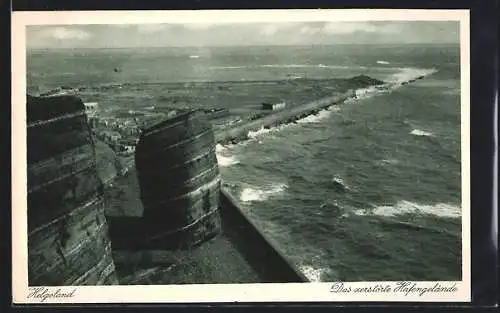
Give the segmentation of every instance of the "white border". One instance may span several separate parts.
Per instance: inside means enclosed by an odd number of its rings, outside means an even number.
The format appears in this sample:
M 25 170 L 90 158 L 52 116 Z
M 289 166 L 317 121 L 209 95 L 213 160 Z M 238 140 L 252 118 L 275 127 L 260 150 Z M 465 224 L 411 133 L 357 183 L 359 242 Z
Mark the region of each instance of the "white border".
M 250 302 L 285 301 L 289 302 L 334 301 L 369 301 L 470 302 L 470 166 L 469 118 L 470 114 L 469 83 L 470 64 L 469 45 L 469 10 L 428 10 L 360 9 L 327 10 L 256 10 L 220 11 L 214 10 L 192 11 L 106 11 L 84 12 L 77 11 L 57 12 L 12 12 L 12 168 L 13 208 L 12 212 L 13 294 L 13 302 L 17 304 L 26 303 L 41 303 L 40 299 L 28 298 L 27 247 L 26 125 L 25 93 L 26 89 L 26 33 L 25 29 L 26 25 L 107 24 L 195 23 L 299 22 L 324 21 L 460 21 L 461 71 L 461 86 L 462 186 L 462 282 L 438 282 L 448 286 L 456 283 L 457 291 L 452 293 L 426 293 L 422 296 L 413 293 L 406 295 L 397 292 L 383 293 L 352 292 L 348 293 L 330 293 L 331 283 L 245 284 L 138 286 L 50 287 L 48 291 L 75 291 L 71 298 L 48 298 L 42 303 L 140 303 L 233 302 Z M 396 282 L 354 282 L 345 284 L 353 288 L 389 284 L 394 289 Z M 437 282 L 419 282 L 419 287 L 431 287 Z

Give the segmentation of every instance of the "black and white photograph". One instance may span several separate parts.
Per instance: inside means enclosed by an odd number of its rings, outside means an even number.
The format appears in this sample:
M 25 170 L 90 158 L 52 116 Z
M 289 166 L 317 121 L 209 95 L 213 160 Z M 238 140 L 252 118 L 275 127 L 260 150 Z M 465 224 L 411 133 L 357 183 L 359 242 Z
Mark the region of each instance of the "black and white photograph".
M 286 11 L 273 20 L 254 10 L 239 20 L 237 12 L 228 11 L 219 17 L 201 13 L 204 18 L 193 18 L 109 19 L 66 18 L 62 23 L 29 21 L 23 30 L 25 66 L 23 92 L 18 98 L 24 110 L 26 196 L 25 225 L 27 287 L 21 296 L 33 300 L 68 301 L 81 286 L 124 286 L 207 285 L 242 286 L 271 283 L 283 284 L 326 283 L 324 291 L 337 299 L 359 287 L 348 283 L 368 283 L 372 286 L 358 292 L 399 295 L 418 298 L 458 292 L 461 282 L 469 280 L 467 236 L 468 212 L 465 136 L 468 125 L 468 103 L 464 102 L 463 22 L 460 13 L 439 19 L 435 15 L 409 18 L 383 18 L 368 10 L 352 19 L 342 18 L 342 12 L 317 17 L 287 20 Z

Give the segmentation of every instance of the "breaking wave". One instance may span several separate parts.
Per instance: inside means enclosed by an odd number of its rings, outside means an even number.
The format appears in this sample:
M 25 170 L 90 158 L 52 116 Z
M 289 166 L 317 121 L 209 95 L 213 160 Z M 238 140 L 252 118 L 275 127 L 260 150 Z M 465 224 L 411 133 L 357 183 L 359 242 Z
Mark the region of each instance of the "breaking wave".
M 240 163 L 239 162 L 235 157 L 226 157 L 218 154 L 217 156 L 218 164 L 219 166 L 224 167 L 230 166 L 236 164 Z
M 433 68 L 429 69 L 421 68 L 399 68 L 400 71 L 392 75 L 386 79 L 387 81 L 392 83 L 401 84 L 401 83 L 416 79 L 422 76 L 427 76 L 437 72 L 437 69 Z
M 297 120 L 293 123 L 287 123 L 272 127 L 265 127 L 263 126 L 259 129 L 255 131 L 249 131 L 247 135 L 248 139 L 256 139 L 261 137 L 267 134 L 278 132 L 286 128 L 291 127 L 295 124 L 301 124 L 318 123 L 330 116 L 332 112 L 336 112 L 341 109 L 337 106 L 334 105 L 322 110 L 315 114 L 311 114 L 303 118 Z
M 217 144 L 216 147 L 216 153 L 220 153 L 227 150 L 227 147 L 224 146 L 220 144 Z
M 288 186 L 285 184 L 278 184 L 272 186 L 266 190 L 259 189 L 252 187 L 248 187 L 243 189 L 240 195 L 240 200 L 244 202 L 252 202 L 263 201 L 267 200 L 270 196 L 282 193 Z
M 277 129 L 276 127 L 266 128 L 262 126 L 259 130 L 255 131 L 249 131 L 247 136 L 252 139 L 257 137 L 271 132 L 276 130 Z
M 315 268 L 311 266 L 307 265 L 301 265 L 300 267 L 299 265 L 299 270 L 312 282 L 322 282 L 321 278 L 323 274 L 327 271 L 327 269 L 319 268 Z
M 443 203 L 433 204 L 435 205 L 420 204 L 408 201 L 403 200 L 398 202 L 394 205 L 386 206 L 378 206 L 373 209 L 369 210 L 357 210 L 353 213 L 356 215 L 373 215 L 384 216 L 388 217 L 401 215 L 408 214 L 415 214 L 434 215 L 439 217 L 454 218 L 460 218 L 462 214 L 461 213 L 461 209 L 459 206 Z
M 338 107 L 332 106 L 328 108 L 320 111 L 316 114 L 312 114 L 296 121 L 298 123 L 302 124 L 313 123 L 317 123 L 329 117 L 333 111 L 334 112 L 338 111 L 341 109 Z
M 348 99 L 343 102 L 347 104 L 359 101 L 360 100 L 370 98 L 376 95 L 390 92 L 394 89 L 400 87 L 402 83 L 435 73 L 437 69 L 406 68 L 399 68 L 400 72 L 394 74 L 385 81 L 389 82 L 381 86 L 372 86 L 365 88 L 360 88 L 355 91 L 356 96 Z M 333 105 L 328 108 L 320 111 L 319 113 L 309 115 L 296 121 L 297 124 L 313 123 L 317 123 L 326 118 L 330 115 L 332 111 L 339 110 L 339 108 Z M 247 139 L 254 139 L 270 133 L 279 131 L 294 124 L 293 122 L 274 127 L 262 127 L 255 131 L 249 131 L 247 135 Z M 268 65 L 245 66 L 236 66 L 216 67 L 219 68 L 232 69 L 252 67 L 320 67 L 329 68 L 340 67 L 321 64 L 317 65 L 289 64 L 287 65 L 267 64 Z M 432 136 L 432 134 L 416 129 L 411 132 L 411 134 L 419 136 Z M 222 155 L 221 162 L 222 166 L 231 165 L 238 161 L 226 159 Z
M 428 132 L 418 129 L 414 129 L 409 133 L 412 135 L 418 136 L 433 137 L 434 135 L 432 133 Z
M 396 159 L 384 159 L 376 161 L 376 164 L 380 166 L 383 165 L 395 165 L 399 163 L 400 162 Z
M 379 86 L 372 86 L 365 88 L 360 88 L 355 90 L 356 97 L 351 98 L 345 101 L 346 103 L 350 103 L 358 101 L 358 100 L 367 99 L 379 94 L 382 94 L 390 92 L 395 89 L 400 87 L 404 84 L 410 82 L 437 72 L 437 70 L 433 68 L 432 69 L 416 68 L 394 68 L 399 70 L 397 73 L 393 74 L 386 78 L 385 77 L 386 84 Z M 377 61 L 377 63 L 382 62 L 386 62 L 384 61 Z
M 375 87 L 370 87 L 366 88 L 360 88 L 355 90 L 356 97 L 350 98 L 343 102 L 347 103 L 345 104 L 350 104 L 358 101 L 361 100 L 370 98 L 378 94 L 386 93 L 390 91 L 390 89 L 379 89 Z
M 258 137 L 260 137 L 269 133 L 276 132 L 281 130 L 291 125 L 292 124 L 281 124 L 283 125 L 272 127 L 265 127 L 263 126 L 259 129 L 255 131 L 249 131 L 247 135 L 248 138 L 250 139 L 254 139 Z
M 383 65 L 391 64 L 387 61 L 379 60 L 375 63 L 380 64 L 385 64 Z
M 334 189 L 336 189 L 338 191 L 343 191 L 341 192 L 349 191 L 350 189 L 350 188 L 341 177 L 337 176 L 335 176 L 332 178 L 332 182 Z
M 216 155 L 218 162 L 219 166 L 224 167 L 230 166 L 236 164 L 240 163 L 239 162 L 236 157 L 232 156 L 227 156 L 223 154 L 228 150 L 227 147 L 223 146 L 224 145 L 217 144 L 216 147 Z

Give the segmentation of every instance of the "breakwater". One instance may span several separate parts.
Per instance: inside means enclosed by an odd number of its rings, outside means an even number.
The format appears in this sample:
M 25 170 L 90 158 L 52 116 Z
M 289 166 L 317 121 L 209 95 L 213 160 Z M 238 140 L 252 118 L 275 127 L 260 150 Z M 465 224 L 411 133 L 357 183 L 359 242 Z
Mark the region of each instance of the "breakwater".
M 292 123 L 300 119 L 314 114 L 333 105 L 340 104 L 350 99 L 358 99 L 364 97 L 372 87 L 379 90 L 388 90 L 397 86 L 401 86 L 409 84 L 425 78 L 425 74 L 397 83 L 387 83 L 370 77 L 365 75 L 360 75 L 343 81 L 348 87 L 347 91 L 338 93 L 334 95 L 317 100 L 287 108 L 263 116 L 256 119 L 244 121 L 226 129 L 219 130 L 215 132 L 215 141 L 220 144 L 236 143 L 248 139 L 248 135 L 250 131 L 254 132 L 264 128 L 267 129 L 285 124 Z
M 314 114 L 333 105 L 341 103 L 348 99 L 356 96 L 354 89 L 346 92 L 314 101 L 301 105 L 289 108 L 270 114 L 258 119 L 238 124 L 231 128 L 218 131 L 215 134 L 215 141 L 220 144 L 235 143 L 247 139 L 249 131 L 256 131 L 263 128 L 269 128 L 281 125 L 281 124 L 292 123 L 300 119 L 309 115 Z
M 220 207 L 224 230 L 231 237 L 233 241 L 247 261 L 261 276 L 261 282 L 310 282 L 308 278 L 297 268 L 292 264 L 288 260 L 270 240 L 267 236 L 263 234 L 253 222 L 243 212 L 230 192 L 221 187 L 220 200 Z

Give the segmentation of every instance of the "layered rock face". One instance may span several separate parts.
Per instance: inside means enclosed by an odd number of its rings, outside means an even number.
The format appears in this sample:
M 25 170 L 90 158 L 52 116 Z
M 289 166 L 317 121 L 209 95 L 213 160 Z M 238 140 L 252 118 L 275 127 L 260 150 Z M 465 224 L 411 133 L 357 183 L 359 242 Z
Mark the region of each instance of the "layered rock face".
M 141 198 L 144 208 L 144 217 L 145 225 L 149 228 L 147 241 L 159 242 L 164 249 L 179 249 L 193 247 L 219 234 L 221 230 L 221 224 L 219 210 L 220 175 L 215 152 L 215 142 L 212 127 L 202 112 L 192 111 L 177 116 L 145 129 L 141 136 L 136 148 L 135 160 L 140 189 Z
M 27 148 L 28 170 L 28 252 L 29 286 L 95 285 L 118 284 L 111 252 L 111 243 L 108 236 L 108 227 L 104 212 L 103 184 L 98 176 L 96 167 L 95 148 L 82 101 L 75 96 L 61 96 L 42 98 L 27 96 Z

